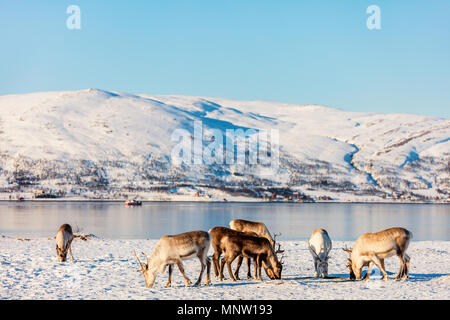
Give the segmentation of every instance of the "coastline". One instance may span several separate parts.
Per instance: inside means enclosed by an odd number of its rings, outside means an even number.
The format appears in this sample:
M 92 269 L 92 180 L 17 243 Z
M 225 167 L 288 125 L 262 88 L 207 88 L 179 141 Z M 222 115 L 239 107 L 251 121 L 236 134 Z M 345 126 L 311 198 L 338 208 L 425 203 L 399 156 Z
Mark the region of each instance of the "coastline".
M 342 204 L 414 204 L 427 204 L 446 205 L 450 205 L 450 201 L 398 201 L 400 200 L 392 201 L 360 201 L 328 200 L 306 201 L 299 202 L 295 201 L 269 201 L 250 198 L 246 200 L 235 200 L 231 199 L 226 201 L 214 200 L 192 199 L 189 200 L 185 199 L 166 199 L 168 200 L 160 199 L 156 199 L 148 200 L 140 199 L 144 205 L 146 203 L 171 202 L 180 203 L 184 202 L 191 203 L 249 203 L 286 204 L 286 203 L 302 205 L 303 204 L 325 203 Z M 106 203 L 111 202 L 123 203 L 128 199 L 87 199 L 65 198 L 55 198 L 51 199 L 32 199 L 18 200 L 0 199 L 0 203 L 10 203 L 39 202 L 102 202 Z

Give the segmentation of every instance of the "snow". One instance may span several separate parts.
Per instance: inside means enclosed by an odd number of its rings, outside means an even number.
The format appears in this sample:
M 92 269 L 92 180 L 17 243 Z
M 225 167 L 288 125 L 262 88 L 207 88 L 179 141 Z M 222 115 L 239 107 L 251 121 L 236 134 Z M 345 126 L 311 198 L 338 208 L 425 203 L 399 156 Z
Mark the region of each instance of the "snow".
M 154 288 L 146 288 L 143 276 L 136 272 L 138 266 L 133 254 L 133 250 L 151 252 L 157 240 L 152 239 L 124 240 L 95 238 L 85 241 L 75 239 L 72 245 L 75 262 L 58 263 L 56 259 L 54 239 L 41 238 L 19 240 L 13 237 L 0 236 L 0 299 L 226 299 L 367 299 L 450 299 L 450 279 L 448 267 L 450 260 L 450 241 L 412 241 L 407 251 L 411 259 L 410 279 L 404 281 L 393 280 L 399 268 L 398 259 L 394 257 L 386 260 L 386 266 L 391 278 L 388 282 L 380 281 L 375 273 L 368 282 L 359 281 L 355 282 L 349 281 L 346 267 L 347 255 L 341 248 L 345 245 L 352 246 L 352 241 L 334 241 L 329 267 L 329 276 L 338 278 L 318 279 L 312 277 L 314 272 L 312 258 L 305 241 L 280 241 L 285 251 L 285 263 L 281 280 L 270 280 L 263 272 L 263 282 L 246 279 L 246 264 L 241 267 L 241 280 L 234 283 L 229 280 L 222 282 L 215 279 L 211 268 L 212 284 L 207 286 L 187 287 L 179 271 L 175 266 L 171 288 L 164 288 L 167 278 L 167 272 L 163 275 L 158 275 Z M 197 280 L 200 268 L 198 260 L 189 260 L 184 262 L 186 273 L 191 280 Z M 226 269 L 225 276 L 229 279 Z
M 139 95 L 95 89 L 77 91 L 49 92 L 0 96 L 0 140 L 0 189 L 14 188 L 18 171 L 25 171 L 36 180 L 36 188 L 62 189 L 72 196 L 95 197 L 95 191 L 107 198 L 114 198 L 113 192 L 119 193 L 138 186 L 148 193 L 152 185 L 176 181 L 181 184 L 202 184 L 235 186 L 245 182 L 248 186 L 265 183 L 282 187 L 299 187 L 308 195 L 332 192 L 340 199 L 339 193 L 363 193 L 368 197 L 385 194 L 391 197 L 397 194 L 426 194 L 430 197 L 448 198 L 450 191 L 448 165 L 450 158 L 450 120 L 411 114 L 389 114 L 350 112 L 317 105 L 298 105 L 268 101 L 241 101 L 229 99 L 170 95 Z M 175 129 L 184 129 L 193 133 L 194 121 L 202 121 L 205 133 L 210 129 L 249 128 L 259 130 L 278 130 L 280 138 L 280 170 L 268 176 L 248 169 L 225 165 L 187 166 L 181 170 L 170 163 L 171 152 L 175 143 L 171 138 Z M 107 186 L 103 191 L 91 185 L 100 178 Z M 233 175 L 234 170 L 243 174 L 238 177 Z

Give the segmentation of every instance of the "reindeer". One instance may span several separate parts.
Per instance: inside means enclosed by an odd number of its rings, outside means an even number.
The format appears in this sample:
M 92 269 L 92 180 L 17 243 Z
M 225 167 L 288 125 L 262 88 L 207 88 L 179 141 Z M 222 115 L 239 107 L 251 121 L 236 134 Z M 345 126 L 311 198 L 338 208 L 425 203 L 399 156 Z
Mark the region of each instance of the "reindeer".
M 219 264 L 220 257 L 223 252 L 224 247 L 222 245 L 222 239 L 225 235 L 230 234 L 239 234 L 242 232 L 223 227 L 215 227 L 208 231 L 212 237 L 211 245 L 214 249 L 214 253 L 212 257 L 213 264 L 215 277 L 218 279 L 220 278 L 219 276 L 220 262 Z M 248 277 L 251 278 L 250 263 L 248 263 Z M 246 233 L 242 233 L 248 235 L 257 236 L 257 234 L 253 232 Z M 236 279 L 239 280 L 238 270 L 234 273 Z M 269 277 L 273 276 L 273 272 Z
M 166 266 L 169 266 L 169 273 L 166 287 L 171 287 L 171 277 L 174 263 L 177 265 L 185 280 L 186 286 L 190 286 L 191 282 L 186 275 L 181 261 L 197 257 L 200 261 L 201 265 L 201 269 L 199 277 L 194 286 L 198 286 L 200 284 L 205 268 L 207 269 L 205 286 L 210 284 L 210 260 L 207 256 L 210 244 L 210 237 L 208 233 L 204 231 L 193 231 L 175 235 L 167 235 L 162 237 L 157 243 L 150 257 L 143 252 L 141 253 L 145 256 L 147 263 L 142 263 L 134 251 L 134 254 L 137 259 L 141 269 L 136 271 L 143 273 L 147 288 L 152 287 L 158 273 L 164 273 Z
M 268 239 L 271 245 L 275 248 L 275 241 L 270 234 L 269 230 L 268 229 L 265 225 L 264 223 L 251 221 L 240 219 L 237 219 L 230 221 L 229 225 L 231 229 L 243 232 L 253 232 L 257 234 L 258 236 L 263 237 Z M 276 234 L 278 235 L 274 235 L 274 236 L 278 236 L 282 234 Z
M 276 237 L 281 235 L 281 233 L 276 234 L 275 233 L 273 239 L 268 229 L 264 223 L 240 219 L 236 219 L 229 222 L 230 228 L 237 231 L 253 233 L 260 237 L 264 237 L 264 238 L 268 239 L 273 248 L 275 248 L 276 240 L 275 242 Z M 237 265 L 235 273 L 236 278 L 238 278 L 239 270 L 241 266 L 243 260 L 243 256 L 239 256 Z M 250 263 L 251 265 L 250 259 L 246 259 L 248 268 L 248 278 L 251 278 Z M 281 253 L 285 251 L 280 249 L 280 244 L 276 252 Z
M 221 240 L 227 235 L 247 235 L 257 237 L 259 236 L 253 232 L 242 232 L 223 227 L 216 227 L 208 231 L 212 235 L 212 240 L 211 244 L 214 250 L 214 254 L 212 258 L 213 262 L 215 277 L 222 280 L 223 278 L 223 273 L 219 278 L 219 272 L 220 268 L 219 261 L 221 255 L 225 249 L 225 243 Z M 263 264 L 266 274 L 272 279 L 277 279 L 272 269 Z M 242 261 L 243 256 L 241 254 L 239 257 L 238 265 L 234 274 L 235 279 L 239 281 L 239 268 Z M 248 263 L 248 277 L 251 278 L 250 263 Z M 281 250 L 275 253 L 280 253 L 285 252 Z M 248 258 L 247 261 L 251 261 Z
M 59 262 L 63 262 L 66 261 L 67 251 L 68 253 L 69 251 L 72 262 L 74 260 L 71 249 L 71 244 L 73 240 L 73 234 L 71 226 L 68 224 L 64 224 L 62 225 L 61 225 L 57 232 L 56 237 L 56 249 L 57 257 Z
M 219 239 L 221 252 L 224 252 L 224 256 L 221 261 L 220 270 L 220 280 L 223 280 L 223 269 L 226 262 L 227 264 L 228 272 L 232 281 L 237 281 L 231 270 L 231 264 L 235 259 L 237 257 L 242 255 L 247 258 L 254 259 L 255 263 L 255 278 L 261 281 L 261 268 L 263 265 L 270 278 L 281 279 L 282 261 L 279 261 L 275 251 L 266 238 L 259 237 L 237 232 L 226 232 L 221 235 L 221 231 L 228 228 L 217 227 L 210 230 L 210 232 L 213 236 L 213 238 Z M 217 254 L 214 259 L 217 261 Z
M 315 271 L 314 276 L 317 277 L 319 276 L 325 278 L 328 276 L 328 264 L 329 254 L 331 250 L 332 246 L 331 240 L 326 230 L 320 228 L 315 230 L 314 230 L 308 242 L 308 247 L 313 257 Z
M 410 257 L 406 253 L 410 240 L 412 237 L 412 233 L 404 228 L 396 227 L 373 233 L 366 233 L 359 237 L 355 243 L 353 249 L 343 248 L 349 254 L 348 265 L 351 280 L 361 280 L 362 268 L 368 266 L 367 272 L 364 278 L 365 281 L 369 280 L 371 269 L 374 264 L 382 271 L 384 281 L 388 281 L 388 276 L 385 270 L 384 259 L 397 255 L 400 261 L 400 270 L 395 280 L 402 278 L 404 280 L 408 278 Z

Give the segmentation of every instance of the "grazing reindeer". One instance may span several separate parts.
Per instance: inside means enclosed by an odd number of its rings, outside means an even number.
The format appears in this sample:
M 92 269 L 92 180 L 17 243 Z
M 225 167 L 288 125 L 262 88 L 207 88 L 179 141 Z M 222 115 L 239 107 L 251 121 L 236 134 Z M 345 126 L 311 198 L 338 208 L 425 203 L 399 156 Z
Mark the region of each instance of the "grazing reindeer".
M 236 219 L 231 221 L 230 222 L 229 224 L 231 229 L 243 232 L 253 232 L 257 234 L 258 236 L 263 237 L 268 239 L 271 245 L 275 248 L 275 241 L 271 236 L 269 231 L 263 222 L 256 222 L 245 220 L 240 219 Z M 280 235 L 279 233 L 278 235 L 274 235 L 276 236 Z
M 275 248 L 275 241 L 276 237 L 281 235 L 281 233 L 276 234 L 275 233 L 273 239 L 268 229 L 264 223 L 251 221 L 240 219 L 236 219 L 229 222 L 230 228 L 237 231 L 253 233 L 260 237 L 264 237 L 264 238 L 268 239 L 273 248 Z M 242 264 L 243 256 L 239 256 L 236 270 L 234 275 L 238 275 L 241 264 Z M 250 259 L 247 258 L 248 274 L 247 272 L 248 278 L 251 278 L 250 263 Z M 285 251 L 280 249 L 280 245 L 277 250 L 277 253 L 281 253 Z
M 219 260 L 221 255 L 225 249 L 225 243 L 221 240 L 227 235 L 247 235 L 257 237 L 259 236 L 253 232 L 245 232 L 245 233 L 227 228 L 223 227 L 216 227 L 208 231 L 211 234 L 212 238 L 211 244 L 214 250 L 214 254 L 212 258 L 213 262 L 215 277 L 222 280 L 223 278 L 223 274 L 219 278 L 219 273 L 220 267 Z M 272 279 L 276 279 L 276 278 L 271 268 L 268 268 L 264 263 L 263 266 L 267 275 Z M 239 281 L 239 271 L 240 263 L 242 263 L 242 256 L 243 255 L 239 256 L 239 260 L 237 268 L 234 274 L 235 279 Z M 248 277 L 251 278 L 250 263 L 248 263 Z M 248 262 L 251 259 L 247 259 Z
M 169 275 L 166 287 L 171 287 L 171 277 L 174 263 L 176 263 L 186 282 L 186 286 L 189 286 L 191 283 L 184 271 L 182 260 L 185 260 L 197 257 L 200 261 L 201 265 L 201 269 L 199 277 L 194 286 L 199 286 L 206 266 L 207 271 L 205 285 L 210 284 L 210 260 L 207 256 L 210 244 L 210 237 L 208 233 L 204 231 L 193 231 L 175 235 L 167 235 L 162 237 L 157 243 L 149 259 L 144 253 L 147 263 L 142 263 L 135 253 L 137 259 L 141 268 L 138 272 L 140 272 L 144 275 L 147 288 L 152 287 L 158 273 L 164 273 L 166 266 L 169 266 Z
M 369 278 L 371 269 L 374 263 L 380 269 L 383 275 L 383 280 L 387 281 L 388 277 L 384 265 L 384 259 L 392 256 L 397 255 L 400 261 L 400 269 L 396 279 L 407 279 L 409 272 L 409 264 L 410 258 L 406 253 L 410 240 L 412 237 L 412 233 L 404 228 L 397 227 L 388 229 L 375 233 L 366 233 L 359 237 L 355 243 L 353 249 L 344 248 L 343 250 L 349 253 L 348 265 L 350 272 L 350 279 L 355 280 L 361 280 L 362 268 L 368 266 L 367 272 L 364 278 L 367 282 Z
M 63 262 L 66 261 L 67 251 L 68 253 L 69 251 L 72 262 L 74 260 L 71 249 L 71 244 L 73 240 L 73 234 L 71 226 L 68 224 L 64 224 L 62 225 L 61 225 L 57 232 L 56 237 L 56 251 L 58 259 L 59 262 Z
M 315 230 L 314 230 L 308 242 L 308 246 L 311 253 L 313 257 L 315 270 L 314 276 L 317 277 L 319 276 L 325 278 L 328 276 L 328 264 L 329 254 L 332 247 L 332 243 L 330 238 L 326 230 L 320 228 Z
M 222 239 L 225 235 L 230 234 L 239 234 L 242 232 L 223 227 L 215 227 L 208 231 L 212 237 L 211 245 L 214 249 L 214 253 L 212 257 L 215 277 L 219 280 L 219 273 L 220 265 L 219 260 L 224 248 L 222 244 Z M 251 275 L 249 259 L 247 259 L 248 263 L 248 277 L 251 278 Z M 239 280 L 238 271 L 237 269 L 234 275 L 236 279 Z M 253 232 L 248 232 L 247 235 L 257 236 L 257 234 Z
M 226 262 L 227 264 L 228 272 L 232 281 L 237 281 L 231 270 L 231 264 L 235 259 L 237 257 L 242 255 L 247 258 L 254 259 L 255 263 L 255 276 L 257 280 L 261 280 L 261 268 L 263 265 L 269 276 L 277 279 L 281 279 L 282 265 L 282 261 L 279 261 L 275 251 L 266 238 L 252 236 L 242 233 L 233 233 L 231 232 L 217 236 L 217 233 L 220 233 L 220 229 L 214 228 L 209 232 L 216 235 L 212 236 L 220 239 L 220 248 L 224 255 L 221 261 L 220 270 L 220 280 L 223 280 L 223 269 Z M 217 256 L 215 258 L 217 262 Z

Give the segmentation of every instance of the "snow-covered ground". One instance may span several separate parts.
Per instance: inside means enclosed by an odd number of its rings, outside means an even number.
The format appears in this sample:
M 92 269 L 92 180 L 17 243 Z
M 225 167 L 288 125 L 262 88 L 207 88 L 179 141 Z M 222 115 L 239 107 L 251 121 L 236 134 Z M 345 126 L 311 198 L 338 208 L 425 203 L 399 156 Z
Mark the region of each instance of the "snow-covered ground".
M 158 276 L 154 287 L 150 289 L 145 287 L 143 276 L 136 272 L 138 265 L 133 255 L 133 249 L 150 253 L 157 240 L 115 240 L 95 238 L 85 241 L 75 239 L 72 245 L 75 262 L 57 263 L 55 251 L 55 242 L 46 238 L 19 240 L 13 237 L 0 236 L 0 299 L 285 299 L 450 299 L 450 241 L 412 241 L 408 250 L 411 260 L 410 279 L 405 281 L 393 281 L 399 266 L 397 257 L 386 260 L 386 267 L 389 272 L 391 280 L 387 282 L 378 279 L 375 273 L 368 282 L 356 282 L 348 281 L 348 273 L 346 267 L 347 255 L 341 248 L 345 245 L 351 246 L 352 242 L 334 241 L 329 268 L 330 276 L 338 279 L 313 279 L 313 261 L 304 241 L 279 241 L 286 250 L 284 268 L 281 280 L 269 280 L 264 273 L 262 282 L 246 279 L 246 264 L 241 267 L 241 280 L 234 283 L 229 280 L 222 282 L 215 280 L 211 269 L 212 284 L 207 286 L 193 287 L 186 287 L 180 272 L 175 266 L 171 288 L 164 288 L 168 273 Z M 200 270 L 198 260 L 185 261 L 185 271 L 192 281 L 197 279 Z

